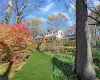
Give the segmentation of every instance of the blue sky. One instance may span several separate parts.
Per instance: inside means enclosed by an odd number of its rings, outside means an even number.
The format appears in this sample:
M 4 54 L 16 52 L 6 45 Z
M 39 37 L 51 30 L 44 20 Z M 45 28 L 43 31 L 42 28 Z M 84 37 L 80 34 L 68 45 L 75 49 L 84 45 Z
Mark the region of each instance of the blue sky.
M 58 14 L 56 13 L 61 13 L 65 15 L 68 20 L 67 24 L 68 22 L 68 24 L 69 25 L 65 26 L 66 29 L 67 26 L 71 26 L 71 25 L 75 24 L 75 12 L 72 10 L 75 9 L 75 0 L 50 0 L 44 0 L 43 4 L 42 2 L 41 5 L 38 11 L 35 11 L 30 14 L 24 18 L 29 20 L 33 18 L 41 18 L 39 19 L 43 20 L 44 23 L 43 27 L 44 25 L 43 29 L 44 28 L 47 26 L 46 21 L 47 23 L 48 16 Z M 97 1 L 99 0 L 93 0 L 91 1 L 95 4 L 93 5 L 97 5 L 100 4 L 100 2 Z M 7 4 L 8 0 L 0 0 L 0 3 L 5 2 L 6 2 Z M 65 6 L 64 1 L 66 2 L 66 4 Z M 32 2 L 35 0 L 30 0 Z M 24 0 L 19 0 L 22 1 Z M 89 1 L 91 0 L 87 0 Z M 67 5 L 67 9 L 66 7 Z M 90 11 L 89 12 L 90 14 Z
M 65 1 L 67 5 L 67 9 L 64 3 L 64 0 L 44 0 L 46 1 L 42 4 L 42 8 L 41 6 L 39 11 L 32 12 L 34 13 L 32 14 L 31 14 L 24 18 L 29 19 L 35 18 L 33 17 L 40 18 L 42 21 L 43 19 L 43 21 L 45 24 L 48 18 L 48 16 L 56 14 L 60 12 L 66 16 L 67 19 L 68 17 L 68 26 L 70 26 L 76 23 L 75 20 L 76 20 L 75 17 L 75 12 L 72 10 L 75 9 L 75 0 L 65 0 Z M 100 4 L 100 2 L 97 0 L 93 0 L 91 1 L 95 4 L 93 5 L 97 5 Z M 90 14 L 90 11 L 89 12 Z
M 67 4 L 68 10 L 66 8 L 62 0 L 54 0 L 56 1 L 52 0 L 46 0 L 40 8 L 40 10 L 38 11 L 33 12 L 33 14 L 31 14 L 25 17 L 25 19 L 30 19 L 35 18 L 33 17 L 40 18 L 42 21 L 43 19 L 43 21 L 45 24 L 48 18 L 48 16 L 58 14 L 56 13 L 61 13 L 65 15 L 66 17 L 67 19 L 68 17 L 68 26 L 73 25 L 71 24 L 75 24 L 75 13 L 71 10 L 74 6 L 68 1 L 70 0 L 65 0 Z
M 47 26 L 46 22 L 47 22 L 48 16 L 57 14 L 57 13 L 61 13 L 64 14 L 68 20 L 68 26 L 71 26 L 72 24 L 75 24 L 75 13 L 71 10 L 71 8 L 74 8 L 75 6 L 73 6 L 69 0 L 65 0 L 66 3 L 67 4 L 67 7 L 68 9 L 67 10 L 64 3 L 63 0 L 44 0 L 44 2 L 43 3 L 42 2 L 40 7 L 38 11 L 35 11 L 30 14 L 23 19 L 28 19 L 29 20 L 33 18 L 40 18 L 41 20 L 43 20 L 44 24 L 43 26 L 45 27 L 45 26 Z M 0 0 L 0 3 L 5 3 L 5 2 L 8 3 L 8 0 Z M 10 22 L 13 22 L 14 20 L 13 17 Z M 33 3 L 32 1 L 34 1 L 34 0 L 30 0 L 31 2 L 30 3 L 32 2 Z M 24 1 L 24 0 L 20 0 L 20 1 Z M 14 13 L 11 13 L 14 14 Z M 19 5 L 21 5 L 19 4 Z M 5 11 L 6 12 L 6 10 Z M 40 1 L 40 0 L 39 1 Z M 73 2 L 74 3 L 74 2 Z M 13 15 L 12 15 L 13 16 Z

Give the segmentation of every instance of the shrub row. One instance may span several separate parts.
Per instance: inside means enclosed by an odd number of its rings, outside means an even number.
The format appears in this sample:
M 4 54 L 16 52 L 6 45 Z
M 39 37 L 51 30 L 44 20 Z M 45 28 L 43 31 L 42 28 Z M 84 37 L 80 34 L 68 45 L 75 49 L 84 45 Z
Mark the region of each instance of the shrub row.
M 98 46 L 100 46 L 100 41 L 97 41 L 96 44 Z

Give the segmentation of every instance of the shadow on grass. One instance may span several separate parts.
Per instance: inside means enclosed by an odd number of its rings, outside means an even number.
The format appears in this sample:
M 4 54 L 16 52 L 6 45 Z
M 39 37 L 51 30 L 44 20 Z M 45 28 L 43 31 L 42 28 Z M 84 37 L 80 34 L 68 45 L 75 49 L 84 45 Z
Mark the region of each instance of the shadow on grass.
M 10 62 L 7 69 L 4 74 L 5 75 L 0 76 L 0 80 L 9 80 L 8 75 L 9 77 L 9 72 L 10 72 L 13 62 Z
M 72 65 L 63 61 L 60 60 L 55 57 L 52 58 L 53 69 L 53 73 L 55 69 L 55 65 L 60 71 L 62 71 L 65 76 L 72 76 L 73 72 L 72 67 Z
M 6 52 L 9 54 L 6 54 L 7 60 L 9 63 L 9 64 L 6 70 L 2 76 L 0 76 L 0 80 L 8 80 L 8 76 L 12 66 L 13 62 L 12 60 L 11 62 L 10 55 L 11 57 L 10 53 L 10 49 L 8 45 L 2 41 L 0 41 L 0 45 L 3 47 L 4 51 L 4 52 L 2 50 L 2 53 Z M 0 62 L 1 60 L 1 56 L 3 55 L 0 55 Z

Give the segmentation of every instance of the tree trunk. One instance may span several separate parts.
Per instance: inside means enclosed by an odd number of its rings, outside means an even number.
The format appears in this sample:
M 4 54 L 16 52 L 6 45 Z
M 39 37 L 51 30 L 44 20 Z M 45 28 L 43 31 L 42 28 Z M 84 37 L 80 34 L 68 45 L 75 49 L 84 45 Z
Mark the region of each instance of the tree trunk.
M 5 19 L 5 23 L 8 24 L 9 24 L 10 17 L 11 13 L 12 5 L 12 0 L 9 0 L 8 4 L 7 11 Z
M 77 75 L 78 79 L 79 80 L 95 80 L 96 76 L 94 68 L 92 55 L 90 42 L 89 39 L 89 35 L 87 23 L 87 19 L 88 15 L 87 10 L 87 0 L 76 0 L 76 56 L 75 71 Z
M 15 23 L 20 23 L 20 16 L 18 16 L 20 15 L 16 16 Z
M 96 46 L 96 25 L 88 25 L 89 33 L 89 38 L 92 45 L 92 46 Z

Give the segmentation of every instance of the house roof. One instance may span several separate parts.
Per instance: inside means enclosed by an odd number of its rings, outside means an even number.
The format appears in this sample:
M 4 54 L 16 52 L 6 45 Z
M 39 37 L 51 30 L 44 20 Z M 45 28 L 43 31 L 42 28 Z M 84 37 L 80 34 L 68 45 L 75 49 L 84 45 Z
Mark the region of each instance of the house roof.
M 43 36 L 39 35 L 37 35 L 35 39 L 43 38 Z
M 73 39 L 77 38 L 76 37 L 75 34 L 69 34 L 71 35 L 67 35 L 66 38 Z
M 59 31 L 55 30 L 57 31 L 48 32 L 45 34 L 38 34 L 36 38 L 34 39 L 45 38 L 49 38 L 54 37 L 63 38 L 65 35 L 62 30 L 57 30 Z

